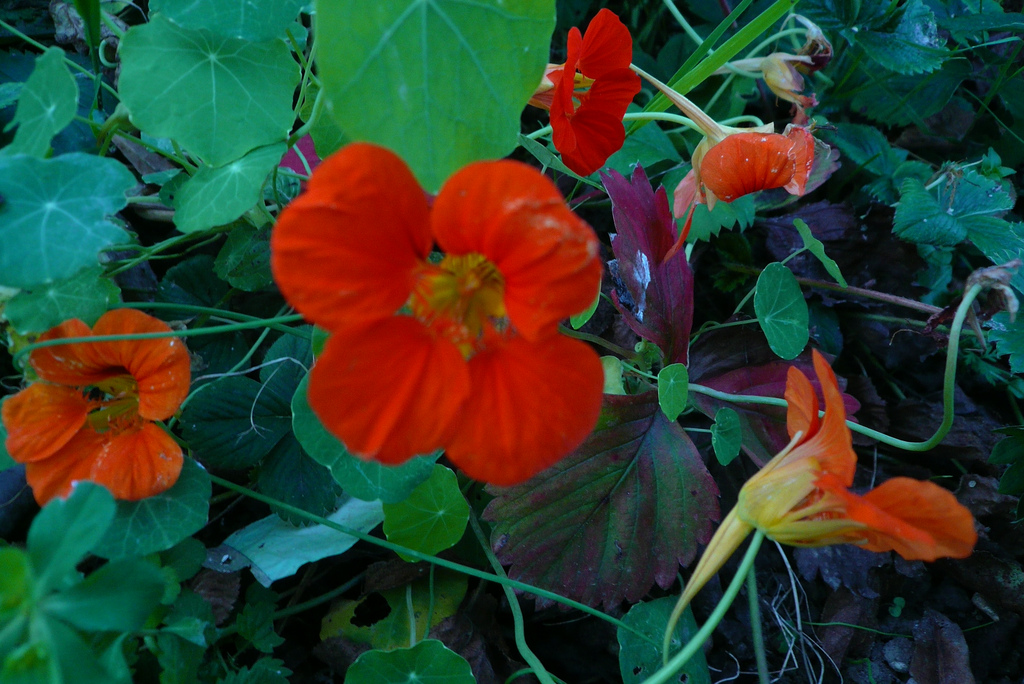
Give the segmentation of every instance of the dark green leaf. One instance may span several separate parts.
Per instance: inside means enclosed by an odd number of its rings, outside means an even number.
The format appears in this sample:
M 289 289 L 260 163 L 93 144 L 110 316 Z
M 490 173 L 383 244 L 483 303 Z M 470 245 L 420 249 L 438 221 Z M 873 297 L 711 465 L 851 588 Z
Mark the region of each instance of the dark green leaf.
M 1024 222 L 1009 223 L 1001 219 L 990 217 L 975 217 L 968 226 L 968 237 L 980 251 L 996 265 L 1000 265 L 1018 258 L 1024 259 Z M 1024 293 L 1024 269 L 1019 269 L 1012 277 L 1010 282 L 1020 293 Z M 1024 372 L 1024 361 L 1017 361 L 1014 372 Z M 1018 324 L 1017 329 L 1024 331 Z
M 120 290 L 111 279 L 102 277 L 102 269 L 97 266 L 84 269 L 70 278 L 34 288 L 30 291 L 22 291 L 5 304 L 4 315 L 14 328 L 21 334 L 42 333 L 68 319 L 77 318 L 92 326 L 100 316 L 120 300 Z
M 555 16 L 553 0 L 524 3 L 464 2 L 457 0 L 406 0 L 376 5 L 371 13 L 361 3 L 321 3 L 317 9 L 318 70 L 335 119 L 349 137 L 383 144 L 402 156 L 428 191 L 436 191 L 450 174 L 472 161 L 502 157 L 515 148 L 523 108 L 539 83 L 547 62 Z M 366 103 L 386 116 L 367 116 Z
M 371 650 L 364 653 L 352 664 L 346 674 L 347 684 L 405 684 L 412 682 L 427 684 L 474 684 L 475 680 L 468 662 L 456 653 L 448 649 L 439 641 L 429 639 L 420 642 L 411 648 L 385 651 Z
M 253 292 L 263 289 L 272 283 L 269 242 L 271 225 L 258 229 L 246 223 L 241 223 L 231 230 L 225 243 L 218 255 L 214 267 L 217 275 L 232 286 L 242 290 Z
M 794 225 L 797 229 L 803 242 L 805 248 L 815 256 L 822 264 L 828 273 L 843 287 L 847 287 L 847 283 L 835 261 L 829 257 L 825 252 L 823 243 L 814 237 L 808 225 L 801 219 L 794 219 Z
M 157 659 L 162 669 L 160 676 L 160 684 L 195 684 L 200 681 L 199 676 L 199 669 L 202 664 L 206 649 L 175 634 L 167 632 L 162 632 L 156 636 L 157 651 Z
M 27 548 L 37 582 L 42 591 L 60 586 L 77 564 L 103 537 L 114 517 L 115 509 L 113 497 L 105 488 L 90 482 L 78 482 L 68 499 L 56 498 L 50 501 L 35 518 L 28 532 Z
M 685 565 L 694 557 L 698 544 L 708 539 L 717 516 L 717 488 L 692 441 L 678 424 L 668 420 L 658 406 L 657 391 L 638 395 L 605 397 L 601 417 L 595 430 L 578 449 L 525 484 L 493 490 L 496 495 L 483 514 L 493 523 L 492 540 L 503 564 L 511 565 L 510 576 L 592 605 L 618 606 L 623 599 L 634 603 L 647 594 L 653 584 L 668 588 L 675 580 L 680 562 Z
M 415 487 L 428 478 L 439 455 L 414 458 L 400 466 L 387 466 L 374 461 L 365 461 L 350 454 L 342 443 L 327 431 L 310 407 L 306 395 L 308 380 L 303 380 L 292 399 L 292 425 L 296 437 L 308 455 L 331 471 L 332 475 L 348 495 L 367 501 L 380 500 L 386 503 L 394 503 L 404 500 Z
M 1015 373 L 1024 373 L 1024 317 L 1018 315 L 1012 324 L 1009 319 L 1006 313 L 1001 313 L 991 319 L 989 338 L 995 342 L 999 354 L 1009 356 L 1010 370 Z
M 21 155 L 0 157 L 0 194 L 5 200 L 0 206 L 0 284 L 11 287 L 27 288 L 71 277 L 84 267 L 97 265 L 99 250 L 127 237 L 125 231 L 106 218 L 127 206 L 125 192 L 136 184 L 135 178 L 123 165 L 113 160 L 80 153 L 73 153 L 47 160 Z
M 990 228 L 993 215 L 999 215 L 1013 207 L 1015 197 L 997 181 L 985 177 L 971 170 L 961 173 L 948 172 L 946 180 L 940 184 L 935 193 L 927 189 L 916 179 L 907 179 L 902 183 L 900 201 L 897 207 L 893 230 L 896 235 L 908 241 L 939 246 L 954 246 L 968 237 L 969 231 L 975 228 L 984 233 L 986 228 Z
M 323 515 L 336 509 L 341 489 L 333 479 L 329 470 L 306 455 L 294 437 L 290 434 L 285 436 L 273 447 L 261 463 L 256 477 L 258 489 L 264 494 L 317 515 Z M 308 523 L 306 519 L 272 505 L 272 510 L 284 519 L 296 525 Z
M 258 650 L 265 653 L 270 653 L 278 646 L 284 643 L 284 639 L 277 634 L 274 630 L 272 615 L 275 609 L 274 604 L 269 602 L 260 602 L 256 603 L 246 603 L 236 621 L 236 627 L 240 635 L 247 640 Z
M 40 157 L 44 156 L 50 148 L 51 138 L 71 122 L 76 112 L 78 96 L 78 88 L 65 63 L 63 50 L 54 47 L 48 49 L 36 59 L 35 68 L 21 90 L 15 115 L 11 125 L 18 125 L 13 140 L 0 154 L 7 155 L 25 154 Z
M 85 580 L 46 600 L 43 609 L 49 614 L 59 618 L 79 629 L 86 631 L 111 631 L 128 632 L 141 629 L 152 611 L 158 606 L 164 591 L 165 578 L 158 567 L 141 559 L 132 558 L 112 561 L 91 574 Z
M 635 684 L 645 681 L 661 668 L 663 661 L 661 647 L 667 623 L 676 602 L 676 597 L 664 597 L 653 601 L 637 603 L 631 607 L 621 621 L 648 636 L 650 640 L 644 639 L 633 632 L 619 627 L 617 633 L 620 673 L 624 684 Z M 688 684 L 711 684 L 710 674 L 703 652 L 699 650 L 675 676 L 676 681 L 684 681 Z M 697 627 L 691 610 L 687 609 L 677 623 L 671 641 L 672 653 L 676 652 L 696 634 Z
M 177 484 L 164 492 L 138 501 L 117 501 L 116 512 L 110 528 L 93 550 L 94 554 L 113 559 L 145 555 L 169 549 L 204 526 L 208 519 L 211 484 L 208 474 L 190 458 L 185 458 Z
M 718 410 L 715 415 L 715 421 L 711 428 L 713 450 L 719 463 L 726 466 L 738 456 L 742 443 L 742 428 L 739 416 L 732 408 L 724 407 Z
M 459 487 L 457 477 L 453 471 L 435 463 L 430 477 L 418 486 L 401 502 L 383 505 L 384 517 L 383 529 L 389 541 L 427 554 L 435 554 L 456 544 L 462 537 L 468 524 L 469 506 Z M 400 554 L 407 562 L 416 560 Z
M 800 287 L 791 271 L 781 263 L 775 262 L 765 267 L 758 279 L 754 297 L 754 308 L 760 325 L 773 352 L 785 360 L 793 359 L 803 350 L 809 339 L 809 317 L 807 305 Z
M 272 658 L 262 658 L 253 664 L 251 668 L 244 667 L 218 680 L 218 684 L 288 684 L 288 676 L 292 674 L 282 661 Z
M 631 175 L 634 168 L 638 164 L 647 169 L 665 161 L 678 162 L 682 159 L 668 136 L 657 124 L 645 126 L 627 137 L 622 147 L 607 160 L 605 167 L 613 169 L 627 177 Z M 640 111 L 639 107 L 631 107 L 630 111 Z
M 916 123 L 924 127 L 924 120 L 943 109 L 950 101 L 962 81 L 971 74 L 972 68 L 966 59 L 948 60 L 942 68 L 929 74 L 900 75 L 883 73 L 876 76 L 872 75 L 869 81 L 862 85 L 851 103 L 854 108 L 862 111 L 874 120 L 889 126 Z

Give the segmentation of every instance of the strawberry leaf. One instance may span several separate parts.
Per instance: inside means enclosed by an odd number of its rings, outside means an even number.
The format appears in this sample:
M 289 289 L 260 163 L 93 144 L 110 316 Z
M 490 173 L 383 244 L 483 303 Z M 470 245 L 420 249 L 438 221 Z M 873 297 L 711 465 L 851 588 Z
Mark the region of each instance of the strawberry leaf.
M 668 420 L 659 408 L 657 391 L 650 391 L 640 395 L 606 397 L 598 427 L 577 450 L 530 481 L 512 488 L 491 490 L 497 495 L 484 512 L 484 518 L 493 522 L 492 543 L 502 564 L 511 565 L 509 576 L 546 588 L 591 605 L 617 606 L 621 601 L 637 602 L 656 584 L 665 589 L 673 583 L 680 563 L 687 564 L 694 558 L 698 543 L 706 543 L 719 516 L 717 499 L 718 489 L 691 440 L 679 425 Z

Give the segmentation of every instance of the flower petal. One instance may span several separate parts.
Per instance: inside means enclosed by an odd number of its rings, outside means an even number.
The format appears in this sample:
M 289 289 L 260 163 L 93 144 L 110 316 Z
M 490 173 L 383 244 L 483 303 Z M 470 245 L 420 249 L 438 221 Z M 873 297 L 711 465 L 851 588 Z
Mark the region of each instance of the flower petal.
M 867 525 L 868 530 L 856 533 L 868 540 L 864 548 L 873 551 L 894 550 L 907 560 L 920 560 L 933 561 L 941 557 L 963 558 L 970 555 L 978 538 L 970 512 L 958 502 L 953 494 L 933 483 L 899 477 L 890 480 L 861 497 L 846 492 L 847 511 L 850 518 Z
M 612 70 L 628 68 L 632 60 L 632 39 L 629 31 L 616 14 L 604 7 L 592 20 L 584 33 L 577 69 L 590 79 L 599 79 Z
M 580 96 L 581 104 L 568 121 L 575 140 L 574 147 L 560 146 L 558 138 L 553 135 L 553 140 L 568 168 L 581 175 L 588 175 L 604 166 L 608 158 L 622 147 L 625 137 L 622 118 L 633 98 L 640 89 L 640 78 L 628 69 L 617 69 L 597 80 L 586 93 Z
M 798 432 L 802 432 L 804 441 L 816 433 L 820 424 L 818 413 L 818 401 L 817 396 L 808 378 L 796 366 L 791 366 L 788 371 L 786 387 L 784 396 L 787 402 L 787 431 L 791 438 Z
M 40 378 L 48 382 L 73 387 L 83 387 L 125 373 L 125 369 L 112 369 L 105 363 L 96 359 L 92 353 L 92 343 L 79 342 L 40 348 L 33 351 L 30 356 L 30 363 Z M 47 331 L 38 338 L 39 342 L 60 339 L 86 337 L 91 337 L 93 333 L 89 326 L 79 319 L 70 319 Z
M 596 353 L 584 343 L 556 334 L 534 344 L 518 336 L 493 345 L 473 357 L 469 363 L 473 391 L 460 412 L 458 427 L 448 446 L 448 457 L 472 478 L 501 486 L 520 483 L 553 464 L 579 445 L 595 426 L 600 411 L 604 379 L 601 363 Z
M 469 393 L 469 373 L 466 363 L 455 346 L 442 338 L 435 338 L 421 323 L 410 317 L 401 316 L 385 320 L 371 327 L 347 329 L 331 335 L 324 351 L 311 372 L 308 394 L 309 404 L 328 430 L 342 441 L 357 456 L 395 464 L 442 447 Z
M 139 395 L 139 415 L 146 420 L 163 420 L 172 417 L 188 394 L 191 377 L 190 357 L 182 339 L 171 338 L 99 342 L 91 344 L 88 351 L 96 364 L 103 364 L 122 373 L 126 370 L 137 382 Z M 139 311 L 130 309 L 115 309 L 102 315 L 93 328 L 93 335 L 115 335 L 158 332 L 170 332 L 171 328 L 162 321 Z
M 700 174 L 703 184 L 720 200 L 730 202 L 744 195 L 761 190 L 788 186 L 793 182 L 797 160 L 791 156 L 795 141 L 782 135 L 770 133 L 738 133 L 730 135 L 709 149 L 701 162 Z
M 6 449 L 14 461 L 26 463 L 48 458 L 70 441 L 85 423 L 89 408 L 89 401 L 76 389 L 40 383 L 36 383 L 4 401 L 2 408 L 2 421 L 7 432 Z
M 75 482 L 88 480 L 106 487 L 116 499 L 139 500 L 165 491 L 177 481 L 183 462 L 181 449 L 167 433 L 154 423 L 145 423 L 140 429 L 119 433 L 112 432 L 100 433 L 90 429 L 80 430 L 64 447 L 47 459 L 26 465 L 26 477 L 38 503 L 43 505 L 54 497 L 64 497 L 70 494 Z
M 280 215 L 271 238 L 271 265 L 274 277 L 286 299 L 312 321 L 330 329 L 342 325 L 389 317 L 409 299 L 413 269 L 431 252 L 427 198 L 406 164 L 390 150 L 374 145 L 359 143 L 347 146 L 321 164 L 311 178 L 306 193 L 291 203 Z
M 793 174 L 791 180 L 783 186 L 786 191 L 794 195 L 803 195 L 805 190 L 814 161 L 815 139 L 804 127 L 788 125 L 783 135 L 793 141 L 793 145 L 789 153 L 789 157 L 793 168 Z
M 550 333 L 558 321 L 586 309 L 593 300 L 599 286 L 601 271 L 598 242 L 591 228 L 568 208 L 556 186 L 533 168 L 519 162 L 499 161 L 472 164 L 457 172 L 446 182 L 435 202 L 431 219 L 437 243 L 448 254 L 480 253 L 495 264 L 505 280 L 505 304 L 508 317 L 521 335 L 531 340 Z

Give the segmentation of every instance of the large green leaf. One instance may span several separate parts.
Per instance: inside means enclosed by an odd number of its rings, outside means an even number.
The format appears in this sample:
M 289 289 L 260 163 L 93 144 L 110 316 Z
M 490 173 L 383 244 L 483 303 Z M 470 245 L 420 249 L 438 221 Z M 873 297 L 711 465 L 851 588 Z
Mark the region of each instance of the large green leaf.
M 332 114 L 346 135 L 354 139 L 372 141 L 393 149 L 407 162 L 426 189 L 436 191 L 451 173 L 474 160 L 503 157 L 514 149 L 520 127 L 520 114 L 540 81 L 547 61 L 555 17 L 554 0 L 399 0 L 370 4 L 356 0 L 335 0 L 317 3 L 317 32 L 319 71 Z
M 809 316 L 807 304 L 798 283 L 790 270 L 781 263 L 775 262 L 765 267 L 757 281 L 754 299 L 754 308 L 760 325 L 773 352 L 782 358 L 788 360 L 795 358 L 805 347 L 809 339 Z
M 456 544 L 462 537 L 468 524 L 469 506 L 458 485 L 458 479 L 453 471 L 436 463 L 430 477 L 414 489 L 407 498 L 400 502 L 384 505 L 384 531 L 389 541 L 428 554 L 435 554 Z M 400 554 L 407 562 L 416 560 Z
M 46 160 L 23 155 L 0 157 L 0 196 L 4 197 L 0 210 L 0 285 L 19 288 L 31 288 L 38 285 L 68 278 L 84 267 L 97 264 L 99 250 L 127 237 L 125 231 L 106 218 L 127 206 L 125 192 L 135 185 L 135 178 L 123 165 L 113 160 L 80 153 L 73 153 Z
M 49 150 L 52 137 L 71 122 L 75 114 L 78 97 L 78 87 L 64 62 L 64 51 L 58 48 L 50 48 L 36 59 L 35 68 L 21 90 L 17 109 L 11 125 L 18 125 L 13 141 L 2 151 L 3 155 L 24 154 L 41 157 Z
M 281 40 L 258 43 L 220 36 L 205 30 L 184 30 L 157 14 L 150 23 L 133 27 L 121 41 L 120 96 L 131 113 L 132 123 L 153 136 L 173 138 L 209 165 L 221 166 L 241 157 L 249 150 L 285 140 L 294 120 L 292 101 L 299 76 L 299 66 Z
M 49 614 L 59 618 L 79 629 L 87 631 L 113 631 L 126 632 L 141 629 L 151 612 L 159 605 L 167 579 L 156 565 L 138 558 L 114 560 L 90 575 L 83 581 L 60 593 L 48 598 L 42 608 Z
M 351 684 L 406 684 L 413 682 L 424 684 L 474 684 L 475 680 L 468 662 L 455 652 L 450 650 L 439 641 L 430 639 L 419 642 L 412 648 L 386 651 L 372 650 L 363 653 L 350 667 L 344 679 Z
M 292 426 L 296 437 L 305 450 L 314 460 L 328 468 L 334 478 L 348 495 L 367 501 L 380 500 L 386 503 L 395 503 L 403 500 L 422 482 L 430 476 L 438 455 L 414 458 L 400 466 L 389 466 L 373 461 L 362 460 L 349 453 L 344 444 L 327 431 L 309 405 L 306 393 L 309 379 L 304 379 L 292 397 Z
M 163 493 L 137 501 L 117 501 L 116 513 L 108 531 L 92 551 L 97 555 L 112 559 L 150 554 L 169 549 L 204 526 L 208 519 L 211 484 L 208 474 L 191 459 L 186 458 L 177 483 Z
M 102 538 L 114 517 L 115 509 L 113 498 L 105 488 L 90 482 L 79 482 L 67 499 L 52 499 L 36 517 L 29 530 L 27 540 L 28 553 L 40 591 L 60 586 L 84 555 L 91 550 Z
M 619 627 L 617 633 L 620 673 L 624 684 L 635 684 L 645 681 L 663 665 L 663 655 L 660 648 L 667 623 L 676 602 L 676 597 L 664 597 L 659 599 L 634 604 L 622 619 L 623 623 L 650 637 L 646 640 L 634 632 Z M 675 681 L 682 681 L 688 684 L 710 684 L 711 678 L 703 652 L 698 650 L 675 677 Z M 691 610 L 687 609 L 673 631 L 671 643 L 673 653 L 689 641 L 698 630 Z
M 983 230 L 990 225 L 991 217 L 1000 215 L 1013 207 L 1016 197 L 1000 182 L 983 176 L 972 169 L 960 174 L 949 174 L 945 182 L 941 183 L 934 194 L 917 179 L 906 179 L 900 188 L 901 194 L 896 210 L 893 229 L 894 233 L 904 240 L 936 246 L 953 246 L 966 239 L 973 228 L 977 227 Z
M 617 606 L 624 600 L 636 603 L 656 584 L 666 589 L 675 581 L 679 566 L 693 559 L 698 543 L 707 542 L 718 514 L 717 488 L 692 441 L 678 424 L 668 420 L 660 409 L 656 391 L 638 395 L 606 396 L 597 427 L 578 449 L 526 483 L 505 489 L 492 489 L 496 496 L 483 513 L 494 525 L 491 539 L 500 560 L 511 567 L 509 574 L 516 579 L 546 588 L 591 605 Z
M 41 333 L 71 318 L 78 318 L 90 326 L 115 303 L 120 300 L 120 290 L 111 278 L 102 277 L 102 268 L 98 266 L 84 269 L 70 278 L 34 288 L 30 291 L 23 291 L 6 303 L 3 314 L 20 334 Z
M 307 0 L 152 0 L 149 4 L 151 12 L 159 12 L 180 26 L 187 29 L 205 29 L 225 37 L 244 39 L 255 42 L 267 41 L 285 36 L 286 29 L 293 24 L 302 7 L 307 4 Z
M 175 199 L 175 225 L 183 233 L 195 232 L 230 223 L 255 205 L 261 197 L 261 188 L 268 175 L 279 163 L 287 148 L 285 142 L 281 142 L 252 150 L 239 159 L 219 167 L 204 166 L 191 178 L 182 185 Z

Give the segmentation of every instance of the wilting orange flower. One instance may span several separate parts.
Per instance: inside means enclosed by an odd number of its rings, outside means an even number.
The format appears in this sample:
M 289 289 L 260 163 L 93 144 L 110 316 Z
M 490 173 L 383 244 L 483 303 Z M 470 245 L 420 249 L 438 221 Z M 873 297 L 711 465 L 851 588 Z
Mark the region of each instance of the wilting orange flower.
M 812 360 L 825 398 L 825 416 L 819 420 L 817 396 L 808 378 L 793 366 L 789 371 L 785 396 L 788 402 L 787 429 L 792 439 L 789 445 L 742 486 L 737 505 L 724 519 L 701 558 L 677 606 L 676 615 L 727 560 L 749 533 L 757 528 L 776 541 L 797 546 L 819 546 L 851 542 L 874 552 L 894 550 L 906 559 L 932 561 L 943 557 L 962 558 L 971 554 L 977 538 L 971 513 L 957 501 L 953 494 L 933 483 L 897 477 L 860 496 L 848 490 L 853 483 L 856 461 L 841 395 L 834 372 L 816 350 Z
M 13 460 L 26 464 L 27 480 L 40 506 L 54 497 L 67 497 L 76 481 L 88 480 L 104 486 L 118 499 L 137 500 L 163 492 L 177 481 L 182 464 L 182 450 L 170 435 L 154 422 L 172 417 L 189 392 L 190 362 L 187 350 L 177 338 L 114 341 L 80 342 L 37 349 L 30 355 L 30 364 L 41 379 L 4 402 L 1 416 L 7 433 L 6 447 Z M 171 331 L 166 324 L 137 310 L 119 309 L 104 313 L 92 329 L 78 319 L 69 320 L 41 335 L 40 341 L 68 338 Z
M 602 9 L 589 24 L 583 36 L 577 27 L 570 28 L 567 47 L 567 62 L 562 65 L 549 65 L 542 82 L 529 104 L 550 110 L 553 142 L 567 167 L 581 175 L 589 175 L 603 166 L 609 156 L 621 148 L 625 137 L 622 119 L 630 102 L 640 89 L 640 79 L 630 68 L 632 53 L 632 39 L 627 27 L 609 9 Z
M 594 350 L 557 332 L 558 321 L 589 306 L 598 288 L 601 271 L 597 241 L 590 227 L 569 210 L 556 187 L 532 167 L 512 161 L 471 163 L 450 178 L 431 205 L 405 163 L 387 149 L 367 144 L 352 144 L 325 161 L 312 175 L 307 191 L 283 211 L 271 238 L 273 272 L 283 294 L 301 313 L 333 333 L 310 375 L 309 402 L 326 427 L 358 455 L 393 465 L 444 446 L 450 459 L 473 478 L 502 485 L 520 482 L 554 463 L 582 441 L 597 421 L 601 400 L 604 373 Z M 435 241 L 446 256 L 439 260 L 429 258 Z

